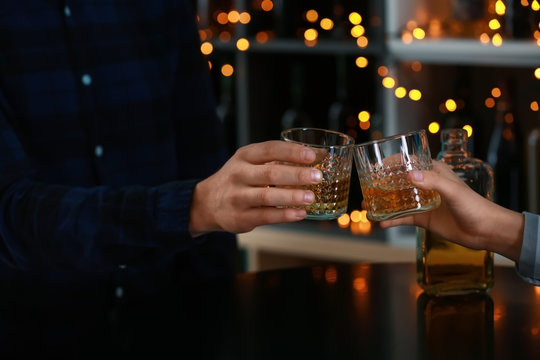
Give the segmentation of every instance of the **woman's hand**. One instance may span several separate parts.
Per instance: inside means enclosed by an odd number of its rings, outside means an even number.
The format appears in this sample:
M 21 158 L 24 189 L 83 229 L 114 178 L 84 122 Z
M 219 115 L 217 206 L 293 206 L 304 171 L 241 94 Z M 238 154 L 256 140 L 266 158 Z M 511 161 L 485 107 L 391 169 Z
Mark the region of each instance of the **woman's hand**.
M 280 188 L 269 185 L 309 185 L 319 183 L 322 175 L 320 171 L 306 166 L 295 166 L 278 164 L 282 162 L 310 165 L 315 160 L 316 154 L 306 146 L 279 141 L 269 141 L 241 147 L 218 172 L 197 184 L 194 191 L 190 214 L 190 231 L 193 237 L 212 231 L 226 231 L 236 233 L 247 232 L 260 225 L 299 221 L 306 217 L 306 210 L 297 207 L 312 204 L 315 195 L 310 190 Z
M 401 225 L 416 225 L 431 231 L 447 239 L 473 249 L 485 249 L 494 251 L 515 261 L 519 260 L 523 234 L 524 219 L 523 215 L 500 206 L 479 195 L 464 182 L 444 163 L 433 161 L 433 171 L 414 171 L 409 174 L 409 179 L 413 185 L 425 190 L 434 190 L 439 192 L 442 202 L 439 208 L 432 211 L 397 219 L 383 221 L 379 224 L 384 228 Z

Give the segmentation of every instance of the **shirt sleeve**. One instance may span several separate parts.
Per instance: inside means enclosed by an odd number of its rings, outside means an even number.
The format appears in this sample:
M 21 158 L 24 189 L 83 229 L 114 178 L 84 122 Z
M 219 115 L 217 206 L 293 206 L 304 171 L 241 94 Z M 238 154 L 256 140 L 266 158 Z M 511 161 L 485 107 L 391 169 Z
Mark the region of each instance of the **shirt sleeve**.
M 522 212 L 525 216 L 525 224 L 522 249 L 519 260 L 516 264 L 516 269 L 521 278 L 527 282 L 535 285 L 540 286 L 540 215 L 533 214 L 528 212 Z
M 18 136 L 6 118 L 7 109 L 5 100 L 0 91 L 0 262 L 15 268 L 26 269 L 38 266 L 89 267 L 107 264 L 129 263 L 132 255 L 141 251 L 129 251 L 125 249 L 141 250 L 170 248 L 171 252 L 190 248 L 201 241 L 191 238 L 188 228 L 190 203 L 196 180 L 175 181 L 151 187 L 131 186 L 117 188 L 106 186 L 82 187 L 41 183 L 33 178 L 33 166 Z

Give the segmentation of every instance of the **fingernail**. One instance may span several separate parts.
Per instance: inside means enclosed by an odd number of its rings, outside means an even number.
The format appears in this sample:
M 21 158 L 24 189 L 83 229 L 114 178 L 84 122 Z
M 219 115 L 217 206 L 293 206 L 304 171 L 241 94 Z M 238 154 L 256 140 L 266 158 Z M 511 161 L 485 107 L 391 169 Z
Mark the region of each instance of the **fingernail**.
M 314 200 L 314 194 L 311 192 L 305 192 L 304 196 L 304 200 L 306 204 L 311 204 Z
M 311 177 L 313 182 L 318 183 L 322 180 L 322 175 L 321 171 L 314 169 L 311 172 Z
M 316 157 L 316 155 L 312 150 L 304 149 L 302 152 L 302 156 L 305 161 L 310 163 L 314 161 Z
M 419 183 L 422 182 L 423 182 L 424 178 L 422 172 L 417 170 L 413 170 L 411 173 L 412 180 Z
M 302 220 L 306 217 L 306 211 L 303 209 L 296 209 L 298 210 L 294 214 L 297 219 Z

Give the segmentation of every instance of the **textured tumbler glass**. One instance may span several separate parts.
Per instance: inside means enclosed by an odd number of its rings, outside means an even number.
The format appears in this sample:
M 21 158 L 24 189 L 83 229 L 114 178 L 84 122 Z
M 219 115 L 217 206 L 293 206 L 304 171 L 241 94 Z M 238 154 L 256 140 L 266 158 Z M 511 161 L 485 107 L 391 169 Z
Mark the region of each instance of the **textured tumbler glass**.
M 338 132 L 323 129 L 311 128 L 292 128 L 282 132 L 281 137 L 284 141 L 297 143 L 311 148 L 316 154 L 316 160 L 310 165 L 301 165 L 319 169 L 322 173 L 322 181 L 317 184 L 305 186 L 279 186 L 286 188 L 301 188 L 313 191 L 316 197 L 312 204 L 304 207 L 307 212 L 306 219 L 319 220 L 328 220 L 337 218 L 347 211 L 350 181 L 351 175 L 354 139 L 348 135 Z
M 354 156 L 368 218 L 374 221 L 379 221 L 411 215 L 437 208 L 440 204 L 440 195 L 434 191 L 424 191 L 413 186 L 407 179 L 408 173 L 413 170 L 427 170 L 432 169 L 432 160 L 426 134 L 424 130 L 412 132 L 393 136 L 355 146 Z

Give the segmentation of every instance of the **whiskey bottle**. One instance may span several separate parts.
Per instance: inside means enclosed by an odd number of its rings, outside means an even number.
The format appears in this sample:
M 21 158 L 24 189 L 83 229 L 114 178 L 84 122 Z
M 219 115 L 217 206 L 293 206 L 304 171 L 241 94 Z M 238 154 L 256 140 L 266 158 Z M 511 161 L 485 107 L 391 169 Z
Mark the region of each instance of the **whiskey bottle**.
M 493 271 L 493 253 L 485 250 L 475 250 L 459 245 L 422 228 L 417 228 L 417 277 L 419 285 L 423 288 L 426 293 L 439 295 L 468 293 L 485 291 L 491 288 L 494 282 Z M 493 182 L 493 172 L 491 166 L 482 160 L 471 157 L 466 149 L 467 133 L 464 129 L 443 129 L 441 133 L 442 148 L 436 159 L 449 165 L 458 176 L 463 180 L 475 191 L 488 199 L 492 199 L 494 187 Z

